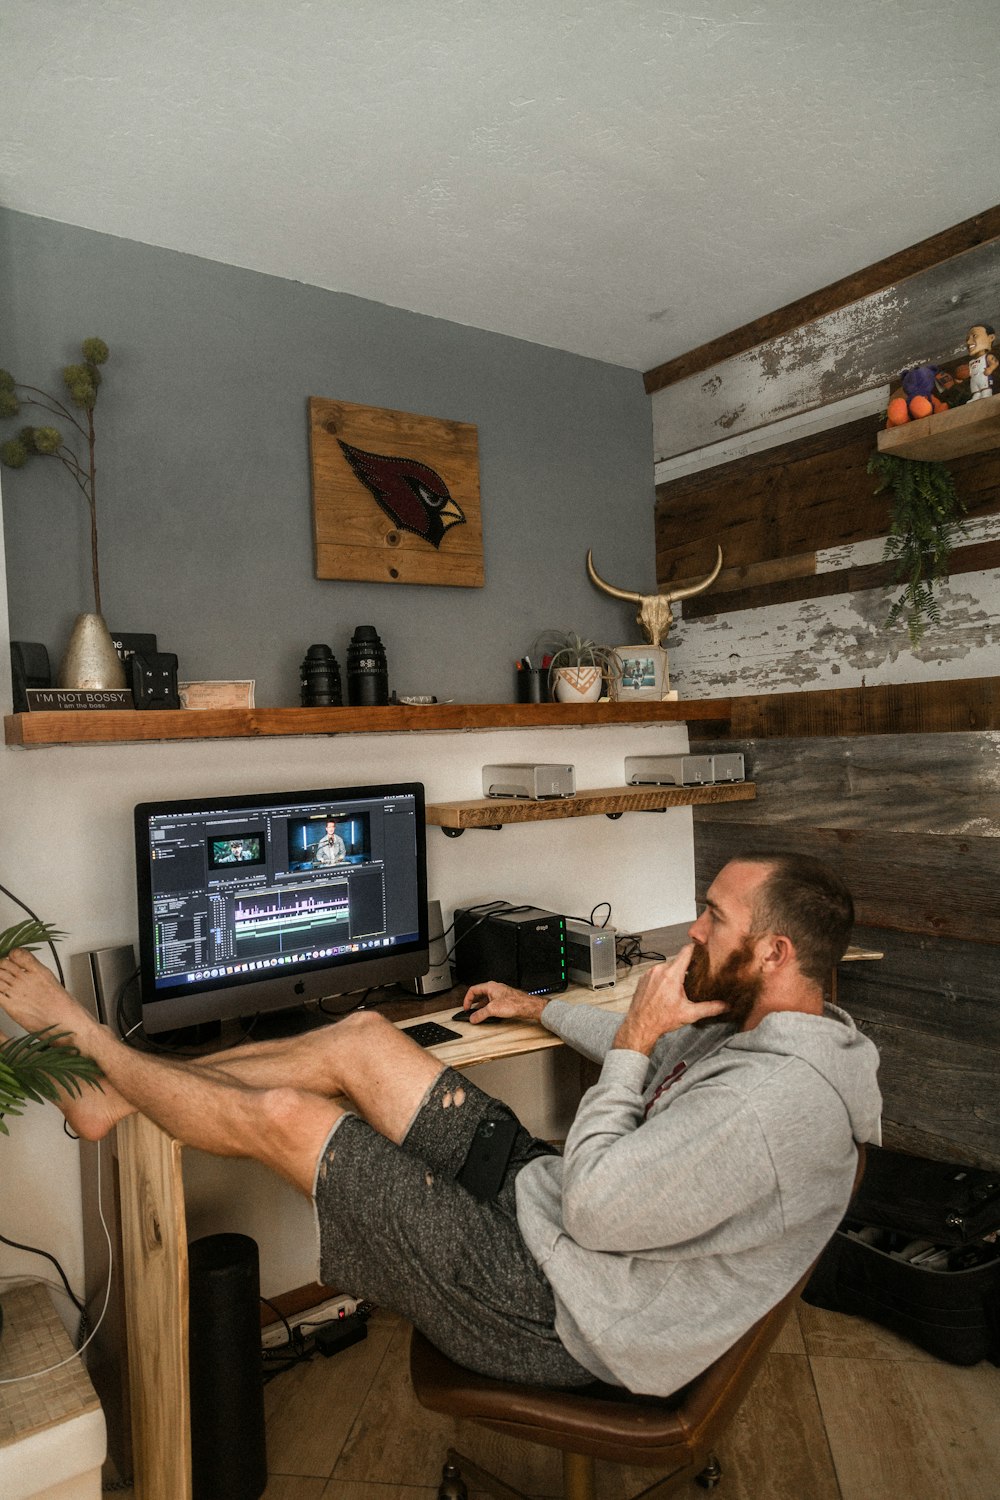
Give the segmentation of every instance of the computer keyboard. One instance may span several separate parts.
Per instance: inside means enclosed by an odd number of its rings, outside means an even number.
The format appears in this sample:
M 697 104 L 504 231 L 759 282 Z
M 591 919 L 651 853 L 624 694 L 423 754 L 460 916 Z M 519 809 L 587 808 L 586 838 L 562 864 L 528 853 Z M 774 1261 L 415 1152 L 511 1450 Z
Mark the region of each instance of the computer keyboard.
M 460 1039 L 461 1034 L 457 1032 L 432 1021 L 426 1021 L 413 1026 L 400 1028 L 403 1032 L 409 1036 L 422 1047 L 430 1047 L 454 1039 Z

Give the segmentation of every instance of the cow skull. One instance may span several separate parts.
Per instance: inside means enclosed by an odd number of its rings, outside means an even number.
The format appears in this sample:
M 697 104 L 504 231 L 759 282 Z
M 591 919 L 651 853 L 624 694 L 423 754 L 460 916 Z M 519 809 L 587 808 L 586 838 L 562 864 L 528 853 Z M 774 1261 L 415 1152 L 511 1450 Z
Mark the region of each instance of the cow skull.
M 647 595 L 619 589 L 605 582 L 597 573 L 592 560 L 592 549 L 587 552 L 587 570 L 591 581 L 599 588 L 612 597 L 633 602 L 639 606 L 636 617 L 645 638 L 651 645 L 660 646 L 673 620 L 672 603 L 693 596 L 707 589 L 714 581 L 722 568 L 723 560 L 722 548 L 718 546 L 716 566 L 703 580 L 695 584 L 663 593 Z

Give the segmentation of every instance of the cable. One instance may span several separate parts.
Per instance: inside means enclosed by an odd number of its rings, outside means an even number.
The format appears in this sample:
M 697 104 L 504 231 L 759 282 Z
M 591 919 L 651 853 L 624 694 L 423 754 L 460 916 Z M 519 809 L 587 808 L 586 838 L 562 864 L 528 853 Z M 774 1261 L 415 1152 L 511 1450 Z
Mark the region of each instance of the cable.
M 510 905 L 501 899 L 487 903 L 482 903 L 465 909 L 470 912 L 483 911 L 484 914 L 460 935 L 456 939 L 450 950 L 446 953 L 446 959 L 450 962 L 459 943 L 467 937 L 492 915 L 499 913 L 510 915 L 531 911 L 535 909 L 532 905 Z
M 76 1350 L 64 1359 L 42 1369 L 17 1377 L 0 1379 L 0 1386 L 18 1383 L 52 1373 L 77 1359 L 97 1335 L 108 1310 L 112 1286 L 114 1265 L 112 1241 L 101 1203 L 102 1185 L 101 1153 L 97 1152 L 96 1195 L 99 1219 L 106 1241 L 108 1256 L 108 1273 L 104 1299 L 100 1314 L 92 1330 Z M 17 1248 L 23 1248 L 51 1259 L 63 1276 L 62 1271 L 54 1257 L 45 1251 L 36 1250 L 32 1247 L 23 1247 L 10 1240 L 3 1241 Z M 73 1294 L 68 1292 L 72 1299 L 80 1310 L 82 1319 L 87 1317 L 85 1306 L 81 1306 Z
M 54 1265 L 62 1281 L 66 1294 L 74 1304 L 81 1317 L 85 1311 L 85 1304 L 79 1300 L 72 1290 L 65 1272 L 60 1263 L 50 1252 L 31 1245 L 24 1244 L 11 1239 L 0 1233 L 0 1242 L 12 1248 L 46 1258 Z
M 24 902 L 6 887 L 0 884 L 0 892 L 9 898 L 16 905 L 24 911 L 35 921 L 41 923 L 41 918 Z M 50 951 L 55 965 L 59 981 L 65 989 L 65 977 L 57 951 L 51 939 L 46 939 Z
M 288 1320 L 276 1305 L 268 1299 L 261 1295 L 259 1300 L 275 1314 L 284 1327 L 289 1345 L 292 1340 L 292 1327 Z
M 644 950 L 641 945 L 641 938 L 634 934 L 619 934 L 616 940 L 616 963 L 629 969 L 642 960 L 665 961 L 666 956 L 660 952 Z

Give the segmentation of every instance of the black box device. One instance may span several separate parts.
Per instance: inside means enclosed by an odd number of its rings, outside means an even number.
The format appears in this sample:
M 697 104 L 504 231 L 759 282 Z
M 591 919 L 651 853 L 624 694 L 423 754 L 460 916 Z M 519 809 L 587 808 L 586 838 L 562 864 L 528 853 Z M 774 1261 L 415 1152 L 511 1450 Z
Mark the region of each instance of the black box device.
M 563 992 L 567 987 L 566 958 L 566 924 L 564 916 L 540 908 L 521 906 L 508 902 L 494 902 L 487 913 L 482 908 L 455 908 L 454 917 L 453 965 L 457 982 L 467 985 L 494 979 L 536 995 Z

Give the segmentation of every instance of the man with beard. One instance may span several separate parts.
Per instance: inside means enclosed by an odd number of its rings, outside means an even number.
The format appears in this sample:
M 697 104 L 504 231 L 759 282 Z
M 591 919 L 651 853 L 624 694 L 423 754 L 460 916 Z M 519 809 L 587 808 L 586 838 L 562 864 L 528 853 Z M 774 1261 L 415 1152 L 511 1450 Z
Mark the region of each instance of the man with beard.
M 857 1142 L 877 1138 L 880 1105 L 875 1047 L 823 995 L 854 920 L 851 899 L 841 882 L 814 859 L 743 856 L 721 870 L 679 956 L 644 975 L 624 1016 L 596 1006 L 534 996 L 491 982 L 473 986 L 464 1000 L 474 1025 L 491 1016 L 535 1019 L 603 1067 L 581 1103 L 561 1154 L 526 1133 L 507 1109 L 373 1013 L 362 1012 L 307 1036 L 246 1046 L 191 1066 L 133 1052 L 100 1028 L 29 954 L 15 953 L 0 963 L 0 1005 L 29 1030 L 52 1025 L 103 1069 L 103 1092 L 60 1102 L 77 1133 L 96 1140 L 124 1115 L 138 1108 L 184 1142 L 220 1154 L 260 1159 L 316 1201 L 323 1279 L 403 1313 L 451 1358 L 497 1378 L 572 1388 L 600 1379 L 648 1394 L 668 1395 L 697 1375 L 793 1286 L 831 1236 L 851 1196 Z M 507 1143 L 494 1182 L 484 1180 L 499 1140 Z M 357 1114 L 335 1100 L 348 1093 Z M 490 1149 L 480 1156 L 484 1124 Z

